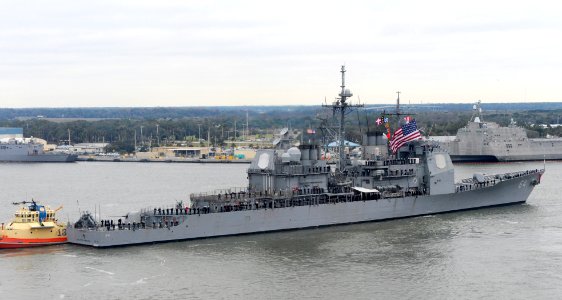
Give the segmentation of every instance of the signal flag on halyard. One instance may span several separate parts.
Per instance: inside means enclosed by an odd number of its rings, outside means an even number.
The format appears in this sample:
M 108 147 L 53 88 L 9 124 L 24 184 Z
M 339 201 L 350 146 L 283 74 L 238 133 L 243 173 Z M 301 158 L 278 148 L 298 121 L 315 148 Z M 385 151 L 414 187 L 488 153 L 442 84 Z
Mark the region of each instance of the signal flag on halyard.
M 421 137 L 421 132 L 417 129 L 417 125 L 415 120 L 411 120 L 409 123 L 405 124 L 399 129 L 395 133 L 391 142 L 390 143 L 390 147 L 393 153 L 396 153 L 397 150 L 406 143 L 413 140 L 417 139 Z

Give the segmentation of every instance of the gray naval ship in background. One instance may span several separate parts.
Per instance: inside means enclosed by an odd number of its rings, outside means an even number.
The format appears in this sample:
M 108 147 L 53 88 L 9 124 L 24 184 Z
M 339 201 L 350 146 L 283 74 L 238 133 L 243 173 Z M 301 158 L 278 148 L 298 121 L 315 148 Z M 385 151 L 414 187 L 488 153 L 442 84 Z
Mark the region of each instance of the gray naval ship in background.
M 61 152 L 51 151 L 45 151 L 44 147 L 47 141 L 36 138 L 23 138 L 23 128 L 14 128 L 0 127 L 0 162 L 75 162 L 78 155 Z
M 498 162 L 538 160 L 558 160 L 562 159 L 562 138 L 541 138 L 533 139 L 528 137 L 524 128 L 518 126 L 512 121 L 510 125 L 506 127 L 502 127 L 494 122 L 485 122 L 483 119 L 480 101 L 473 106 L 474 114 L 466 126 L 458 130 L 457 135 L 453 137 L 431 137 L 432 140 L 440 141 L 441 147 L 448 151 L 451 157 L 453 162 Z
M 153 207 L 129 213 L 122 219 L 108 219 L 99 221 L 89 212 L 84 213 L 79 220 L 67 228 L 68 242 L 97 247 L 107 247 L 275 231 L 393 219 L 525 202 L 535 186 L 539 183 L 544 170 L 526 170 L 518 172 L 491 175 L 477 174 L 460 182 L 454 183 L 454 167 L 448 154 L 435 142 L 417 140 L 407 143 L 392 155 L 387 154 L 387 142 L 378 135 L 365 138 L 363 158 L 349 159 L 344 152 L 344 139 L 340 138 L 339 155 L 337 166 L 328 165 L 325 160 L 321 160 L 321 147 L 315 143 L 308 143 L 286 149 L 260 149 L 248 169 L 248 187 L 227 189 L 207 194 L 190 194 L 190 207 L 184 207 L 181 203 L 167 207 Z M 345 68 L 341 67 L 342 79 L 341 93 L 335 102 L 329 105 L 339 122 L 337 127 L 340 137 L 344 136 L 343 128 L 345 115 L 354 106 L 346 100 L 353 95 L 345 87 Z M 291 144 L 280 142 L 279 146 Z

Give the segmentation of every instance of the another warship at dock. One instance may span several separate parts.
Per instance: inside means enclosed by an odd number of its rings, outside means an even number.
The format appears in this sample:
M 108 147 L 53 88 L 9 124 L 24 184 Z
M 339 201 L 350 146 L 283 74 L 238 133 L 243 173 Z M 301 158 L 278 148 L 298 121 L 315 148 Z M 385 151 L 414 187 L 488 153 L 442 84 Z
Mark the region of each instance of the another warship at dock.
M 0 128 L 0 162 L 73 162 L 77 160 L 77 155 L 68 153 L 51 151 L 45 151 L 44 146 L 45 142 L 44 140 L 32 137 L 28 138 L 23 138 L 23 128 Z
M 349 158 L 344 151 L 344 121 L 346 113 L 354 106 L 347 99 L 353 95 L 345 86 L 345 68 L 341 67 L 342 81 L 340 96 L 329 107 L 338 118 L 339 158 L 336 167 L 321 159 L 321 146 L 316 143 L 305 143 L 286 149 L 263 149 L 258 151 L 248 170 L 248 186 L 244 188 L 223 189 L 218 192 L 206 194 L 190 194 L 190 204 L 185 206 L 181 203 L 168 207 L 153 207 L 129 213 L 123 218 L 98 221 L 95 215 L 85 212 L 75 224 L 69 224 L 67 229 L 68 241 L 72 243 L 97 247 L 108 247 L 276 231 L 385 220 L 511 204 L 524 203 L 534 188 L 540 181 L 544 169 L 525 170 L 517 172 L 491 175 L 476 174 L 459 182 L 454 183 L 454 169 L 449 154 L 436 143 L 417 138 L 398 144 L 394 143 L 392 152 L 384 139 L 366 139 L 365 146 L 377 149 L 369 154 L 367 150 L 358 158 Z M 405 132 L 412 128 L 405 125 L 397 131 Z
M 503 127 L 494 122 L 485 122 L 482 115 L 482 110 L 480 101 L 473 106 L 473 115 L 468 123 L 465 127 L 459 129 L 456 136 L 452 137 L 437 137 L 431 138 L 440 142 L 442 148 L 446 149 L 449 153 L 453 162 L 502 162 L 515 161 L 548 160 L 558 160 L 562 159 L 562 138 L 528 138 L 527 133 L 524 128 L 517 126 L 513 120 L 509 126 Z

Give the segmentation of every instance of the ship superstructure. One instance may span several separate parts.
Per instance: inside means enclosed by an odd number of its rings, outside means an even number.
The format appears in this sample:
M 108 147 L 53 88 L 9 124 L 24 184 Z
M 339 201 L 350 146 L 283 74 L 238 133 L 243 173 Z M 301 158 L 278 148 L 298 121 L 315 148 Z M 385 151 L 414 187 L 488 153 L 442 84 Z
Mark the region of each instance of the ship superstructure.
M 441 140 L 442 147 L 446 149 L 454 162 L 511 161 L 540 160 L 557 160 L 562 159 L 562 138 L 541 138 L 533 139 L 528 137 L 524 128 L 518 126 L 512 121 L 510 125 L 506 127 L 501 126 L 494 122 L 488 122 L 483 119 L 480 101 L 473 106 L 474 112 L 472 118 L 465 127 L 459 129 L 456 136 L 452 139 L 445 140 Z

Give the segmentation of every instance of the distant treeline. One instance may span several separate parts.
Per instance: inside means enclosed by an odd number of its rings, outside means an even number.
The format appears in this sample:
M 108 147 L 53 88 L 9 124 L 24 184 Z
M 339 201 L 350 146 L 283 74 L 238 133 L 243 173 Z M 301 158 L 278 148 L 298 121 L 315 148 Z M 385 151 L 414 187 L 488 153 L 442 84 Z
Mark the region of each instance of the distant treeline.
M 274 129 L 289 127 L 297 129 L 317 128 L 329 125 L 333 112 L 318 106 L 284 106 L 264 107 L 244 107 L 148 108 L 72 108 L 0 109 L 0 127 L 23 127 L 25 137 L 33 136 L 42 138 L 51 143 L 60 143 L 68 139 L 69 131 L 71 143 L 92 142 L 107 142 L 112 144 L 111 151 L 130 152 L 134 150 L 135 140 L 138 145 L 168 144 L 177 140 L 184 141 L 188 144 L 198 139 L 210 140 L 215 145 L 230 146 L 236 136 L 238 140 L 246 134 L 258 137 L 273 133 Z M 483 104 L 484 119 L 506 126 L 513 120 L 519 125 L 528 129 L 530 137 L 539 137 L 548 134 L 562 136 L 562 128 L 543 128 L 532 124 L 558 124 L 562 111 L 562 103 L 518 104 Z M 472 104 L 444 104 L 442 105 L 402 106 L 402 111 L 411 114 L 426 135 L 455 135 L 458 129 L 466 124 L 472 115 Z M 384 127 L 375 125 L 375 120 L 385 112 L 394 112 L 393 105 L 379 105 L 357 109 L 347 115 L 346 138 L 360 143 L 362 134 L 368 131 L 382 133 Z M 397 120 L 391 118 L 394 128 Z M 97 121 L 75 119 L 99 119 Z M 248 120 L 249 129 L 244 128 Z M 316 130 L 319 135 L 322 130 Z
M 8 120 L 18 118 L 35 118 L 39 116 L 46 118 L 105 118 L 128 119 L 172 119 L 198 117 L 213 117 L 224 115 L 235 117 L 244 117 L 247 111 L 252 114 L 307 114 L 317 111 L 319 106 L 217 106 L 215 107 L 137 107 L 75 108 L 0 108 L 0 120 Z M 487 111 L 539 111 L 562 110 L 562 102 L 554 102 L 550 103 L 482 103 L 483 108 Z M 407 110 L 416 111 L 466 112 L 471 110 L 472 104 L 467 103 L 459 104 L 409 104 L 403 103 L 401 107 Z M 394 103 L 366 105 L 366 109 L 392 111 L 396 107 Z

